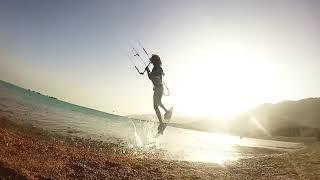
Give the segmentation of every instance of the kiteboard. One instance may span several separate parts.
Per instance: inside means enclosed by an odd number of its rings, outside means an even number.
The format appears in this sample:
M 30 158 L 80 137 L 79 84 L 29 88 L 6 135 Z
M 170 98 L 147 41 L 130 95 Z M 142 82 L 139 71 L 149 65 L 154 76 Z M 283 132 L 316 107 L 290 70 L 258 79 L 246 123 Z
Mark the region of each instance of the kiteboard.
M 161 127 L 161 123 L 158 127 L 158 131 L 155 137 L 156 138 L 161 135 L 162 135 L 164 131 L 169 123 L 173 112 L 173 107 L 169 109 L 167 113 L 165 113 L 164 117 L 164 121 L 165 121 L 163 125 Z

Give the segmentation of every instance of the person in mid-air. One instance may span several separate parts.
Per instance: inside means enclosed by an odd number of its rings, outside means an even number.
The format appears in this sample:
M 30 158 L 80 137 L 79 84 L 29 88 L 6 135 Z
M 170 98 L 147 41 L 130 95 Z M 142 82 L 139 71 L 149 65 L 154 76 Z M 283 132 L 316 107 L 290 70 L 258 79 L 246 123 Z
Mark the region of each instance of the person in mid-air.
M 162 67 L 161 68 L 162 64 L 160 57 L 157 55 L 153 54 L 151 58 L 150 57 L 150 61 L 153 65 L 153 68 L 151 72 L 148 66 L 147 65 L 146 70 L 148 74 L 149 79 L 152 81 L 153 85 L 153 92 L 154 90 L 153 99 L 153 103 L 154 109 L 159 120 L 160 124 L 158 128 L 159 130 L 163 127 L 164 123 L 163 124 L 161 113 L 159 109 L 159 106 L 163 109 L 165 110 L 164 118 L 167 119 L 167 117 L 169 114 L 169 113 L 168 109 L 166 109 L 161 100 L 163 95 L 164 89 L 162 80 L 162 76 L 164 76 L 164 73 Z

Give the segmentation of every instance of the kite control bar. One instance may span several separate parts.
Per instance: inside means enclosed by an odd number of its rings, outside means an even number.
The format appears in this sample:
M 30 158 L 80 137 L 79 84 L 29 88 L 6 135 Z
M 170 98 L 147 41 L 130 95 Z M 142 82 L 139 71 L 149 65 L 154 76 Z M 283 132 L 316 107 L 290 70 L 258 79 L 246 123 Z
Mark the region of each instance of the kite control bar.
M 138 67 L 136 65 L 131 58 L 132 57 L 128 55 L 129 58 L 133 65 L 140 75 L 144 75 L 145 71 L 146 73 L 147 68 L 151 63 L 149 54 L 148 53 L 145 49 L 141 44 L 139 41 L 139 45 L 144 52 L 148 57 L 149 61 L 149 62 L 147 65 L 145 62 L 141 57 L 138 51 L 132 46 L 132 50 L 134 54 L 133 56 L 136 57 L 138 57 L 140 60 L 145 66 L 144 71 L 140 71 Z M 167 90 L 167 93 L 164 93 L 165 96 L 169 96 L 170 95 L 170 91 L 165 82 L 163 82 L 163 83 Z
M 137 56 L 145 66 L 144 71 L 141 72 L 136 65 L 134 65 L 136 69 L 140 75 L 144 75 L 145 71 L 146 73 L 146 68 L 151 64 L 150 60 L 148 64 L 145 63 L 145 62 L 141 57 L 138 51 L 133 47 L 132 48 L 132 49 L 134 53 L 133 57 L 134 55 L 135 57 Z M 142 48 L 144 52 L 148 57 L 150 59 L 149 55 L 143 46 L 139 43 L 140 47 Z M 132 60 L 130 59 L 132 62 L 134 64 Z

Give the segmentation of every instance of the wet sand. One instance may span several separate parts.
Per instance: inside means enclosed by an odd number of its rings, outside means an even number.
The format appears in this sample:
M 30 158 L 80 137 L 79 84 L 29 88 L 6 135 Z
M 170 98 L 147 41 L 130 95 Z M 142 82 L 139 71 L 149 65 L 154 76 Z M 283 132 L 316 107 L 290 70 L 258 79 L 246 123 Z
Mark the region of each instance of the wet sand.
M 144 155 L 143 153 L 131 152 L 124 149 L 121 151 L 114 151 L 117 146 L 116 144 L 108 144 L 96 141 L 72 137 L 64 137 L 26 124 L 12 123 L 16 122 L 12 113 L 1 111 L 0 116 L 0 178 L 9 179 L 77 179 L 81 178 L 90 179 L 320 179 L 320 146 L 318 143 L 308 144 L 305 149 L 291 152 L 276 152 L 268 153 L 269 150 L 256 148 L 242 148 L 242 151 L 252 151 L 256 152 L 257 156 L 253 158 L 243 159 L 221 164 L 163 160 L 154 155 Z

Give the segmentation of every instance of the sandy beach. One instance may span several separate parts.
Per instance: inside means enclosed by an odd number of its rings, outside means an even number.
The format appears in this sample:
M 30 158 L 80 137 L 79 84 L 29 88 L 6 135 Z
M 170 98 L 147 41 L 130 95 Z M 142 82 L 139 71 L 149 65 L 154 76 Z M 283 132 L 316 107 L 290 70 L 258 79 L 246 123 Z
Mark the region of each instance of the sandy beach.
M 77 138 L 63 137 L 29 125 L 24 125 L 13 123 L 14 116 L 7 112 L 1 112 L 0 117 L 0 160 L 0 177 L 4 179 L 75 179 L 79 178 L 92 179 L 318 179 L 320 176 L 320 152 L 318 143 L 308 144 L 304 149 L 288 153 L 288 152 L 271 153 L 270 155 L 258 156 L 254 158 L 243 159 L 222 164 L 163 160 L 154 156 L 145 156 L 141 153 L 126 152 L 122 153 L 112 151 L 112 144 L 108 144 L 96 141 Z M 266 151 L 258 148 L 244 149 L 243 151 L 260 151 Z

